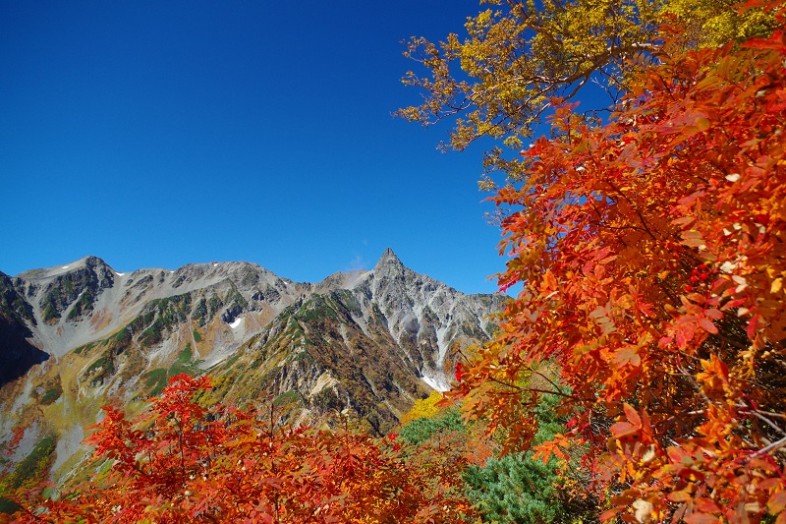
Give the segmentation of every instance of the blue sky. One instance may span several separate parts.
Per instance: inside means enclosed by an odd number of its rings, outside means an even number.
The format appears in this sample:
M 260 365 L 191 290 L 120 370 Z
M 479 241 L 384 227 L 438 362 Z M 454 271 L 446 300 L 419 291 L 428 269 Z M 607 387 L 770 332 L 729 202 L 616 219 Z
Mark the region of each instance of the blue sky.
M 241 260 L 257 263 L 283 277 L 315 283 L 334 271 L 372 267 L 387 246 L 393 248 L 406 265 L 466 292 L 495 292 L 494 274 L 505 267 L 497 251 L 499 232 L 484 215 L 494 210 L 476 184 L 482 171 L 480 150 L 443 154 L 435 146 L 447 136 L 448 128 L 424 128 L 390 116 L 394 109 L 419 100 L 420 93 L 399 83 L 403 73 L 415 65 L 402 58 L 403 40 L 414 34 L 437 38 L 461 27 L 465 17 L 480 10 L 476 1 L 407 0 L 386 2 L 336 1 L 66 1 L 0 0 L 0 181 L 2 185 L 0 271 L 13 275 L 28 269 L 58 265 L 89 255 L 98 255 L 120 272 L 147 267 L 175 268 L 190 262 Z

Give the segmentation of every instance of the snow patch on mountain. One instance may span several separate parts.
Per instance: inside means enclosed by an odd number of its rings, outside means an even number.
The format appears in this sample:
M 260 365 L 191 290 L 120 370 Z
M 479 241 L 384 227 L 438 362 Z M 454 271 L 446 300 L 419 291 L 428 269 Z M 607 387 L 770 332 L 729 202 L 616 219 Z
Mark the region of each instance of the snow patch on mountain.
M 445 392 L 451 389 L 451 387 L 446 378 L 443 374 L 438 374 L 426 371 L 424 371 L 423 374 L 422 379 L 428 386 L 437 391 L 441 392 Z

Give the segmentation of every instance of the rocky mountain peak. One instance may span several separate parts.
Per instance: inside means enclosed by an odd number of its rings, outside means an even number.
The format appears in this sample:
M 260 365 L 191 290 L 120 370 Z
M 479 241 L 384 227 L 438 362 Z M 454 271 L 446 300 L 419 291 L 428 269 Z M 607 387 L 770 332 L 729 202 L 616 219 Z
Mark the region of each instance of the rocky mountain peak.
M 403 263 L 391 248 L 386 248 L 382 255 L 379 259 L 375 267 L 376 268 L 381 268 L 387 266 L 394 266 L 400 268 L 404 267 Z
M 86 270 L 94 274 L 102 276 L 115 272 L 104 260 L 94 256 L 87 256 L 77 260 L 61 266 L 55 266 L 47 268 L 30 270 L 19 274 L 17 278 L 26 281 L 32 281 L 49 279 L 70 273 L 82 271 Z
M 112 269 L 103 259 L 95 256 L 87 256 L 77 262 L 82 264 L 87 267 L 93 269 Z
M 103 260 L 94 256 L 88 256 L 64 265 L 32 270 L 22 273 L 14 279 L 14 285 L 20 294 L 24 295 L 28 301 L 38 309 L 40 318 L 46 325 L 57 326 L 63 318 L 74 322 L 94 312 L 96 302 L 104 291 L 113 287 L 118 274 Z M 54 335 L 60 336 L 61 332 Z
M 394 279 L 394 280 L 402 278 L 404 274 L 410 271 L 390 248 L 387 248 L 376 264 L 372 271 L 372 274 L 379 279 Z

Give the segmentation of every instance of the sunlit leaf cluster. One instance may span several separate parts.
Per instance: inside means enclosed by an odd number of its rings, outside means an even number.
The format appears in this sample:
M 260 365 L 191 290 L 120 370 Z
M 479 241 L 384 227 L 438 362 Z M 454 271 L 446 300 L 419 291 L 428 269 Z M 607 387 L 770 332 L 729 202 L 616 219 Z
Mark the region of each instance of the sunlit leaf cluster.
M 556 96 L 569 100 L 593 82 L 608 93 L 611 102 L 618 100 L 638 72 L 662 59 L 663 45 L 660 30 L 663 24 L 680 23 L 682 46 L 712 46 L 765 32 L 772 26 L 771 16 L 759 10 L 738 11 L 734 0 L 542 0 L 485 0 L 486 9 L 466 21 L 463 34 L 451 33 L 442 41 L 434 42 L 422 37 L 412 37 L 405 55 L 422 65 L 421 70 L 408 72 L 403 79 L 404 84 L 420 88 L 425 96 L 423 102 L 400 110 L 397 114 L 409 120 L 431 125 L 446 118 L 455 118 L 450 146 L 461 150 L 478 137 L 487 136 L 502 140 L 509 147 L 521 147 L 523 138 L 531 135 L 533 125 L 552 109 L 551 99 Z

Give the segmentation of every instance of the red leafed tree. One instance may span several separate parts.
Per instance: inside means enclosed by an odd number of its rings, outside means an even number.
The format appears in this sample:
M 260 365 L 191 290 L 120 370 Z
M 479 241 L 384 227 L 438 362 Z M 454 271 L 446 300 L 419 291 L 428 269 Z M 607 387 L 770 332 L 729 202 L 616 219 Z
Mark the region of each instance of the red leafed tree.
M 119 409 L 104 407 L 105 416 L 87 442 L 95 446 L 97 472 L 110 467 L 107 475 L 98 474 L 88 483 L 75 487 L 56 500 L 38 498 L 27 503 L 13 522 L 75 522 L 126 523 L 149 522 L 184 523 L 196 522 L 311 523 L 336 523 L 461 522 L 472 510 L 456 488 L 460 482 L 460 467 L 441 476 L 434 474 L 441 457 L 405 456 L 396 444 L 345 430 L 327 431 L 281 424 L 274 405 L 264 410 L 244 410 L 217 405 L 206 408 L 196 400 L 202 390 L 209 388 L 209 379 L 177 375 L 153 402 L 150 410 L 130 422 Z
M 528 445 L 534 430 L 530 409 L 545 390 L 563 396 L 562 410 L 574 417 L 570 432 L 539 448 L 543 455 L 574 447 L 585 451 L 593 489 L 609 502 L 603 520 L 619 517 L 628 522 L 684 519 L 687 523 L 759 522 L 766 513 L 786 524 L 786 301 L 786 51 L 782 27 L 769 37 L 713 49 L 684 49 L 678 27 L 663 27 L 661 62 L 631 80 L 628 96 L 605 125 L 589 125 L 572 106 L 560 105 L 552 120 L 555 139 L 542 138 L 521 154 L 520 180 L 500 189 L 493 200 L 504 210 L 502 249 L 511 257 L 500 281 L 503 288 L 520 283 L 523 289 L 502 313 L 501 335 L 464 368 L 458 389 L 474 416 L 488 419 L 513 449 Z M 782 2 L 763 4 L 782 25 L 784 15 Z

